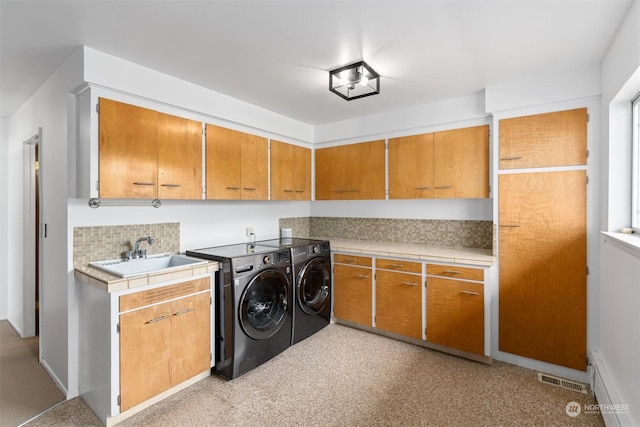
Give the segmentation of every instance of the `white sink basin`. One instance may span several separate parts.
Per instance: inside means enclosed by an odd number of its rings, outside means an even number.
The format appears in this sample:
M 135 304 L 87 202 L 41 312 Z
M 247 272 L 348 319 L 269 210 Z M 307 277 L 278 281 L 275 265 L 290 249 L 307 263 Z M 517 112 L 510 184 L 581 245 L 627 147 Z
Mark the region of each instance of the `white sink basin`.
M 94 262 L 89 263 L 91 266 L 117 276 L 124 278 L 145 274 L 154 273 L 160 273 L 175 270 L 187 266 L 194 266 L 207 263 L 206 260 L 197 259 L 179 255 L 163 254 L 159 255 L 153 255 L 146 258 L 126 261 L 120 259 Z

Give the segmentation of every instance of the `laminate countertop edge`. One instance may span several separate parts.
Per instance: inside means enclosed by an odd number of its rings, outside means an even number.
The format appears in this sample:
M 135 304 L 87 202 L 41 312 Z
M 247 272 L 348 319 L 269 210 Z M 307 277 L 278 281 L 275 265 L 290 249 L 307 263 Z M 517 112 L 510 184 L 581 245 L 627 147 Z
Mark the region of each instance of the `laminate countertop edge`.
M 361 240 L 327 238 L 315 237 L 316 239 L 327 240 L 330 242 L 331 250 L 335 252 L 344 252 L 375 256 L 392 257 L 425 261 L 442 262 L 490 267 L 494 265 L 496 258 L 493 254 L 491 249 L 470 248 L 464 247 L 433 246 L 427 245 L 391 242 L 384 242 Z

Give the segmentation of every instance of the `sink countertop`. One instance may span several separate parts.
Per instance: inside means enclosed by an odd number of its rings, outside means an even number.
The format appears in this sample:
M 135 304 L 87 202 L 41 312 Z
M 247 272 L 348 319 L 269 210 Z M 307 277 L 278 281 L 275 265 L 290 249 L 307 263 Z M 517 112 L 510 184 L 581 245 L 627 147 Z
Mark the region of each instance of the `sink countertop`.
M 210 261 L 205 264 L 201 264 L 193 266 L 185 265 L 184 267 L 174 268 L 170 271 L 166 272 L 152 273 L 146 273 L 127 278 L 122 278 L 93 267 L 89 265 L 83 265 L 75 266 L 74 271 L 75 277 L 84 283 L 98 287 L 108 293 L 120 291 L 169 281 L 217 271 L 219 267 L 218 262 Z
M 394 257 L 427 261 L 445 262 L 483 266 L 492 266 L 496 261 L 491 249 L 486 249 L 459 247 L 445 247 L 393 242 L 384 242 L 334 238 L 320 238 L 318 239 L 329 240 L 332 251 L 356 253 L 367 255 Z

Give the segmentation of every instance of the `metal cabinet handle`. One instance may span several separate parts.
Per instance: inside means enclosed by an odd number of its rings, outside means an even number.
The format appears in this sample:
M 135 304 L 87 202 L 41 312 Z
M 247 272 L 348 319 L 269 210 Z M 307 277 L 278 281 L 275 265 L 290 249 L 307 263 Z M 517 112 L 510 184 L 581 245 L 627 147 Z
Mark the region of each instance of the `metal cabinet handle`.
M 433 188 L 438 189 L 448 189 L 452 187 L 449 185 L 447 186 L 436 186 Z
M 186 309 L 180 310 L 173 314 L 175 316 L 177 316 L 185 314 L 191 312 L 195 310 L 194 308 L 188 308 Z
M 515 228 L 521 227 L 521 225 L 519 224 L 499 224 L 500 227 L 504 227 Z
M 367 275 L 356 275 L 355 277 L 359 279 L 367 279 L 370 277 Z
M 400 284 L 404 285 L 409 286 L 419 286 L 415 283 L 411 282 L 403 282 Z
M 388 268 L 402 268 L 403 266 L 403 264 L 388 264 Z
M 297 193 L 302 193 L 306 190 L 293 190 Z
M 462 274 L 462 272 L 453 270 L 444 270 L 443 273 L 446 274 Z
M 351 263 L 355 263 L 359 260 L 355 259 L 344 259 L 343 262 Z
M 460 293 L 466 295 L 477 296 L 481 295 L 477 292 L 462 290 Z
M 156 318 L 151 319 L 145 322 L 145 324 L 149 324 L 154 323 L 167 319 L 171 317 L 172 316 L 168 314 L 164 314 Z
M 166 187 L 173 188 L 181 187 L 181 185 L 179 184 L 161 184 L 162 187 Z
M 226 187 L 227 190 L 240 190 L 240 187 Z
M 522 156 L 514 156 L 510 157 L 505 157 L 499 159 L 502 161 L 507 161 L 518 160 L 522 159 Z
M 153 186 L 157 184 L 150 182 L 149 182 L 133 182 L 133 185 L 146 186 Z
M 430 187 L 427 186 L 423 187 L 414 187 L 415 190 L 427 190 L 432 188 Z
M 334 193 L 340 193 L 338 194 L 345 192 L 345 190 L 333 190 Z
M 295 191 L 293 190 L 286 189 L 282 191 L 286 192 L 284 193 L 292 193 Z
M 256 189 L 257 188 L 249 187 L 244 187 L 243 190 L 250 191 L 255 191 Z

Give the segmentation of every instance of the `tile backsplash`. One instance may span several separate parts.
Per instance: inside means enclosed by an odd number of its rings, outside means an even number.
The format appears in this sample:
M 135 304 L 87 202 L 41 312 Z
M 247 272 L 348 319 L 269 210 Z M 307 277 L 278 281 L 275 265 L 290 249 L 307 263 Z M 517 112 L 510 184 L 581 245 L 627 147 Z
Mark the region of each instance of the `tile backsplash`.
M 329 217 L 299 217 L 297 218 L 281 218 L 279 222 L 280 228 L 292 228 L 293 237 L 314 237 L 337 238 L 422 244 L 437 246 L 468 247 L 484 249 L 492 249 L 494 245 L 494 229 L 492 221 L 462 220 L 432 220 L 410 219 L 371 218 Z
M 95 261 L 121 258 L 122 253 L 133 249 L 136 240 L 140 237 L 151 236 L 154 240 L 154 244 L 150 246 L 145 242 L 141 243 L 140 249 L 147 249 L 147 255 L 166 253 L 178 253 L 180 249 L 180 223 L 160 223 L 158 224 L 143 224 L 75 227 L 73 232 L 74 266 L 83 266 Z

